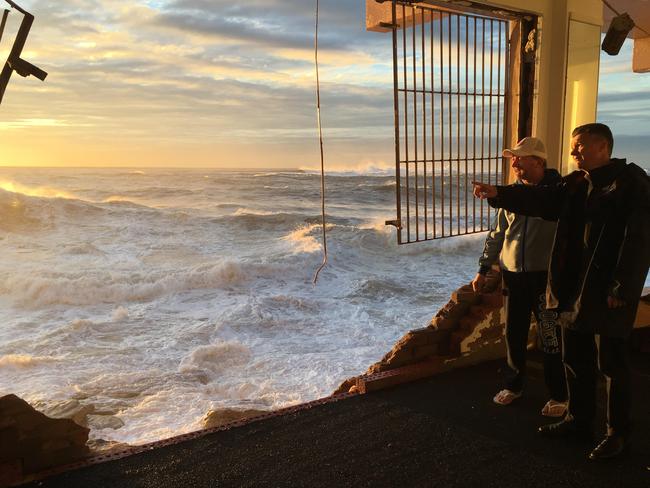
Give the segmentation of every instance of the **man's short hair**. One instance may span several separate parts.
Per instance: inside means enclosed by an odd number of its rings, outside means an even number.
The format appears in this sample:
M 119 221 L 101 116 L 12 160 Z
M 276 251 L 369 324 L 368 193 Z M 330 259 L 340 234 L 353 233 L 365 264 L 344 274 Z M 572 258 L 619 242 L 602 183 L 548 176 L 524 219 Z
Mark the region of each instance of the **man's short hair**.
M 613 150 L 613 137 L 612 133 L 610 129 L 607 125 L 600 123 L 589 123 L 576 127 L 572 132 L 572 138 L 582 134 L 587 134 L 595 136 L 603 140 L 608 144 L 608 149 L 610 157 Z

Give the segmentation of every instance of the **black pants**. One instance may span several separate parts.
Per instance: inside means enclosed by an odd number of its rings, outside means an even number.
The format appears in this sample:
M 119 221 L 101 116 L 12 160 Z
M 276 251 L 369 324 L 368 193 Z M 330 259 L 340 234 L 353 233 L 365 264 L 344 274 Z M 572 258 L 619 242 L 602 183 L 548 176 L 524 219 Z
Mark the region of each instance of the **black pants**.
M 598 368 L 605 377 L 607 390 L 607 412 L 608 434 L 629 435 L 631 426 L 630 418 L 631 402 L 630 367 L 626 339 L 601 336 L 565 328 L 563 332 L 564 344 L 563 354 L 566 370 L 569 393 L 569 415 L 586 429 L 591 429 L 596 411 L 596 400 L 597 374 Z
M 564 368 L 562 361 L 561 332 L 560 327 L 557 321 L 558 316 L 555 311 L 547 310 L 545 306 L 545 293 L 547 281 L 547 272 L 526 272 L 516 273 L 503 271 L 504 287 L 506 291 L 506 341 L 510 374 L 505 386 L 511 391 L 520 392 L 524 387 L 526 368 L 526 351 L 531 318 L 531 312 L 535 314 L 537 321 L 538 338 L 544 358 L 544 370 L 545 382 L 551 398 L 557 401 L 567 401 L 567 387 Z

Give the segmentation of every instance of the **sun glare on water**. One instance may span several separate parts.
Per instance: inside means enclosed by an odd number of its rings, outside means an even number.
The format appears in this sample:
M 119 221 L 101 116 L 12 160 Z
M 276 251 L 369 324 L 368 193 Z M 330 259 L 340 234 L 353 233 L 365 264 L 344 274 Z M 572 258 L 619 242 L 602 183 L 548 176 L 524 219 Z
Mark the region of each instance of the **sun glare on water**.
M 30 188 L 30 187 L 9 181 L 0 181 L 0 189 L 14 193 L 18 193 L 29 196 L 51 198 L 60 198 L 75 199 L 74 195 L 64 191 L 53 188 L 43 187 Z

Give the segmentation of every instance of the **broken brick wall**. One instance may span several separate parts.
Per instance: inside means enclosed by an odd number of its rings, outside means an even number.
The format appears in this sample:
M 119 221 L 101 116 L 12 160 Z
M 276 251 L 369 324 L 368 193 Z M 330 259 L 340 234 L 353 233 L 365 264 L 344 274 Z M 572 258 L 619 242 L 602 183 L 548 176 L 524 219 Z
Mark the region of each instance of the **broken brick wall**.
M 494 269 L 488 273 L 485 286 L 481 292 L 474 292 L 471 285 L 465 285 L 453 292 L 448 303 L 439 310 L 427 327 L 408 331 L 380 361 L 374 364 L 360 377 L 351 378 L 342 383 L 333 394 L 358 391 L 358 379 L 425 362 L 433 368 L 443 370 L 505 355 L 505 346 L 503 336 L 505 317 L 503 310 L 503 298 L 500 273 Z

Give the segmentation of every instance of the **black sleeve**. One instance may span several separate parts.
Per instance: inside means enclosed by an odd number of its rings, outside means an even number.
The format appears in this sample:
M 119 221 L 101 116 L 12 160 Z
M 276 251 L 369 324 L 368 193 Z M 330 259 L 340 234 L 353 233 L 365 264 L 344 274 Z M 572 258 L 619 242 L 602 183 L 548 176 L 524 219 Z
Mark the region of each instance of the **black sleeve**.
M 551 221 L 557 221 L 561 211 L 566 192 L 564 183 L 546 186 L 536 185 L 519 185 L 497 186 L 497 197 L 488 199 L 488 203 L 495 208 L 503 208 L 507 210 L 518 214 L 541 218 Z
M 638 292 L 643 287 L 650 262 L 650 182 L 642 176 L 633 184 L 627 185 L 625 189 L 626 204 L 624 214 L 620 217 L 625 220 L 625 234 L 619 252 L 618 260 L 614 272 L 614 279 L 609 291 L 610 295 L 632 303 L 639 298 Z

